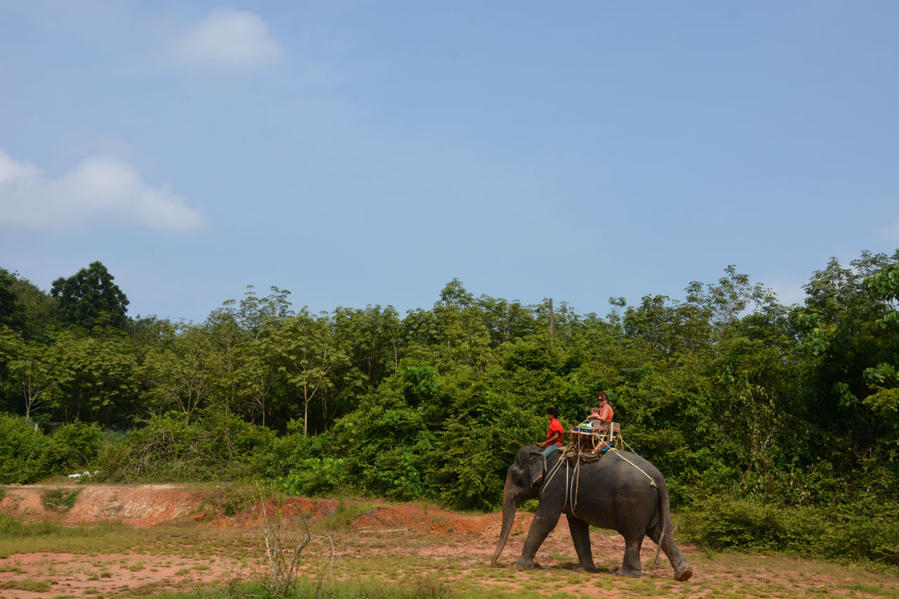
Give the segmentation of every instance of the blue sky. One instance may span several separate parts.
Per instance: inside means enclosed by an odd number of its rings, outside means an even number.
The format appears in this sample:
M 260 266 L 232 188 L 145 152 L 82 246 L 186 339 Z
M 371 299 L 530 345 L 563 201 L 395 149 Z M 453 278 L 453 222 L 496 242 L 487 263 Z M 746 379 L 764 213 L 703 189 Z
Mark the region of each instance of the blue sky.
M 899 5 L 888 2 L 388 2 L 168 2 L 0 1 L 0 266 L 16 271 L 44 289 L 97 259 L 105 263 L 131 301 L 130 313 L 196 321 L 252 283 L 262 295 L 273 285 L 291 290 L 293 304 L 317 310 L 391 303 L 400 310 L 431 307 L 445 283 L 458 276 L 472 293 L 533 303 L 550 296 L 580 312 L 607 313 L 609 296 L 623 296 L 632 304 L 648 293 L 679 297 L 690 280 L 715 281 L 729 263 L 777 291 L 784 304 L 801 300 L 801 285 L 833 255 L 845 263 L 865 249 L 892 253 L 899 245 Z

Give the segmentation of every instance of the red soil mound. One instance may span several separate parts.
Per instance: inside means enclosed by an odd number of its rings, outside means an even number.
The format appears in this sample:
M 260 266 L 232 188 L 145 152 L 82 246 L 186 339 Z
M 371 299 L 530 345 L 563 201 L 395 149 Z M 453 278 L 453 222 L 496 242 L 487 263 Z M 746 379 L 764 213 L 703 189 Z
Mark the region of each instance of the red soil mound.
M 0 513 L 38 519 L 48 518 L 67 523 L 91 522 L 112 519 L 137 527 L 146 527 L 174 521 L 206 521 L 215 526 L 257 526 L 263 521 L 263 511 L 259 502 L 243 501 L 234 514 L 226 517 L 221 507 L 222 499 L 228 495 L 225 489 L 191 487 L 186 485 L 159 484 L 155 485 L 50 485 L 8 486 L 0 504 Z M 329 518 L 343 518 L 341 524 L 360 530 L 406 529 L 424 532 L 498 537 L 500 522 L 500 514 L 462 514 L 416 503 L 392 504 L 381 501 L 343 500 L 301 497 L 267 501 L 265 511 L 270 515 L 277 513 L 282 518 L 304 517 L 311 522 L 319 522 Z M 46 492 L 57 489 L 67 492 L 78 491 L 73 507 L 64 511 L 56 511 L 45 506 Z M 519 515 L 517 525 L 525 531 L 530 515 Z

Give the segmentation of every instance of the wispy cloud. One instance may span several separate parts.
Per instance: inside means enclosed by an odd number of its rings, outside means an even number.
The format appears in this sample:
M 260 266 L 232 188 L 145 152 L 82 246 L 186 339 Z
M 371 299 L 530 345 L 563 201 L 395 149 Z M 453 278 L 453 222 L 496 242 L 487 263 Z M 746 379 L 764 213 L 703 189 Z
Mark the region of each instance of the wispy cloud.
M 56 179 L 46 177 L 34 164 L 16 161 L 0 149 L 0 225 L 50 231 L 68 230 L 97 224 L 131 224 L 169 232 L 190 232 L 203 226 L 205 219 L 201 213 L 187 205 L 186 198 L 162 188 L 152 187 L 143 182 L 138 172 L 131 165 L 116 159 L 104 157 L 89 158 L 67 173 Z
M 19 179 L 35 177 L 39 173 L 39 169 L 31 163 L 15 161 L 0 149 L 0 185 Z
M 880 235 L 890 241 L 895 243 L 899 243 L 899 218 L 897 218 L 889 225 L 885 227 L 880 230 Z
M 165 57 L 171 63 L 179 66 L 195 68 L 238 69 L 249 69 L 267 66 L 278 61 L 283 53 L 279 43 L 270 35 L 267 24 L 257 15 L 251 12 L 219 8 L 210 13 L 206 18 L 169 43 L 165 51 Z

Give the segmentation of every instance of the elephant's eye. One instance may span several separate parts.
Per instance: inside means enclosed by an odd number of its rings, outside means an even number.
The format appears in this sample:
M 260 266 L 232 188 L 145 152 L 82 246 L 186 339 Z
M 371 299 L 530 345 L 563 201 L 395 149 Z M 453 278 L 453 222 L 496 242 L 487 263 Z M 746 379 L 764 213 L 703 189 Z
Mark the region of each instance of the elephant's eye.
M 526 480 L 522 473 L 516 469 L 511 472 L 511 479 L 516 485 L 521 486 L 525 484 Z

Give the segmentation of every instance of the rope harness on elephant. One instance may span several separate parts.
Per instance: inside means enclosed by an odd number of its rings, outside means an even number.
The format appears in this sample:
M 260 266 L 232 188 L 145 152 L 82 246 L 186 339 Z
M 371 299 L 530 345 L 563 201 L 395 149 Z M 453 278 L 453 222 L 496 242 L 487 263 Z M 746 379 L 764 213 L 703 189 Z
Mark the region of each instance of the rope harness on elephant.
M 607 453 L 611 453 L 631 466 L 647 478 L 651 487 L 657 488 L 657 483 L 648 473 L 633 462 L 621 454 L 620 450 L 613 447 L 607 447 L 595 454 L 585 454 L 578 449 L 568 448 L 564 449 L 556 464 L 548 472 L 544 478 L 544 483 L 539 493 L 541 497 L 543 492 L 564 464 L 565 468 L 565 495 L 562 507 L 570 506 L 572 515 L 576 515 L 577 495 L 578 497 L 581 463 L 589 463 L 599 460 Z
M 658 485 L 654 478 L 643 469 L 622 454 L 617 448 L 607 445 L 596 451 L 590 452 L 583 452 L 581 443 L 572 443 L 561 451 L 561 455 L 554 466 L 546 472 L 546 463 L 544 458 L 544 481 L 538 496 L 542 497 L 543 492 L 565 463 L 565 475 L 563 509 L 570 507 L 571 515 L 576 516 L 576 511 L 579 488 L 580 471 L 582 463 L 591 463 L 602 459 L 607 453 L 611 453 L 628 464 L 644 476 L 648 480 L 651 487 L 658 489 Z M 662 567 L 659 557 L 661 548 L 665 535 L 665 526 L 662 525 L 654 561 L 655 568 Z

